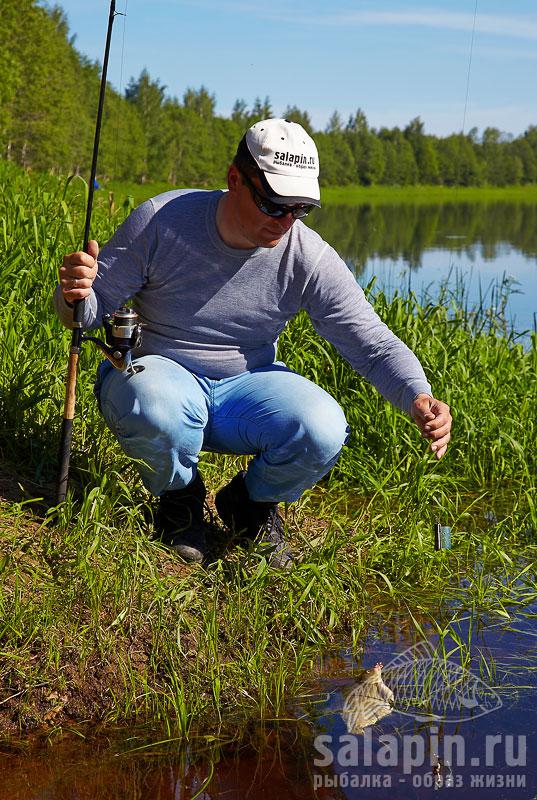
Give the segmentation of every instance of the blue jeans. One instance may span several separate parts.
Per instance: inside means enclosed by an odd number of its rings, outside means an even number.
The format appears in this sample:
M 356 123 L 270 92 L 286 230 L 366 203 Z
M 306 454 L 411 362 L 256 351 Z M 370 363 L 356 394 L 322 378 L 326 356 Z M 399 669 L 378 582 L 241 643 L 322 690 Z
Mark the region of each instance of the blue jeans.
M 148 355 L 136 360 L 146 368 L 133 376 L 116 370 L 106 361 L 100 365 L 95 390 L 103 416 L 126 454 L 139 461 L 138 466 L 144 485 L 155 495 L 188 485 L 195 476 L 200 450 L 254 455 L 247 472 L 246 487 L 253 501 L 294 501 L 332 468 L 348 438 L 349 428 L 341 408 L 331 396 L 315 384 L 278 363 L 219 380 L 210 379 L 190 372 L 172 360 L 158 355 Z

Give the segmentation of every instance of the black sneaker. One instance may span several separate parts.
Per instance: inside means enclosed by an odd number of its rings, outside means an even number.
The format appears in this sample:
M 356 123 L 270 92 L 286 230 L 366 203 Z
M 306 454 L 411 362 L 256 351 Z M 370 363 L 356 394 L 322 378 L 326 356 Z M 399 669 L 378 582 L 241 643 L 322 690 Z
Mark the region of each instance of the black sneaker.
M 227 526 L 231 530 L 238 536 L 257 544 L 260 552 L 267 557 L 267 561 L 275 568 L 290 569 L 293 564 L 293 557 L 285 542 L 284 535 L 284 522 L 279 512 L 277 503 L 255 502 L 250 499 L 245 482 L 245 472 L 239 472 L 230 483 L 218 492 L 215 498 L 215 504 L 219 515 Z
M 183 489 L 166 491 L 160 496 L 155 525 L 156 536 L 162 543 L 175 550 L 185 561 L 194 562 L 201 562 L 207 554 L 208 550 L 206 534 L 210 527 L 204 522 L 204 505 L 206 494 L 206 488 L 198 472 L 192 482 Z

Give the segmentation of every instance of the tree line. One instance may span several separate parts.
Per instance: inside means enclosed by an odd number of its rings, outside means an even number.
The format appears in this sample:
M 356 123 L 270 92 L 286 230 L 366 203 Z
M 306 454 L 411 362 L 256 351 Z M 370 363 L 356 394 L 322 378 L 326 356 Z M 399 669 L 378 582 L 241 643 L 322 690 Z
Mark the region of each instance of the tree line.
M 35 0 L 3 0 L 0 21 L 0 150 L 2 157 L 31 170 L 85 175 L 89 173 L 101 67 L 77 51 L 61 6 L 43 7 Z M 403 127 L 372 129 L 360 108 L 345 122 L 335 110 L 324 131 L 314 131 L 308 112 L 292 105 L 279 112 L 282 116 L 302 124 L 315 139 L 320 155 L 322 185 L 396 185 L 431 184 L 451 186 L 506 185 L 537 183 L 537 126 L 532 126 L 516 138 L 492 127 L 441 137 L 425 133 L 424 124 L 418 116 Z M 279 114 L 272 108 L 270 98 L 256 98 L 251 107 L 242 99 L 237 99 L 229 119 L 215 114 L 216 98 L 206 87 L 187 89 L 181 100 L 167 95 L 165 86 L 146 71 L 131 79 L 122 95 L 109 86 L 105 105 L 98 172 L 103 178 L 140 181 L 164 181 L 175 185 L 210 186 L 221 185 L 241 135 L 254 121 Z

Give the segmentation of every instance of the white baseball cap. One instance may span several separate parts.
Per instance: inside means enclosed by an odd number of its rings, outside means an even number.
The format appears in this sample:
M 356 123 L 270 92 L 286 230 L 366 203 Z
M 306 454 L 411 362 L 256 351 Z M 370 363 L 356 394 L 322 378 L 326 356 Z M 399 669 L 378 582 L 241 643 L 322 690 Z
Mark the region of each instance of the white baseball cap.
M 260 170 L 263 187 L 270 199 L 276 202 L 313 204 L 320 207 L 319 168 L 318 152 L 314 141 L 300 124 L 280 118 L 273 118 L 257 122 L 246 132 L 244 139 L 249 151 Z

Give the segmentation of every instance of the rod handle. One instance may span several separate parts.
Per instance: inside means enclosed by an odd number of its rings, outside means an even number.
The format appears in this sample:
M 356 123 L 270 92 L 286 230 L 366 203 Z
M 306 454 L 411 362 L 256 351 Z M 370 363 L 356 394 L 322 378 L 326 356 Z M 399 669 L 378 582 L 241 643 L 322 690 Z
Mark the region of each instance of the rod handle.
M 60 438 L 58 479 L 57 486 L 57 504 L 63 503 L 66 496 L 69 472 L 72 436 L 76 397 L 76 388 L 78 365 L 80 350 L 80 329 L 73 329 L 73 338 L 69 356 L 63 417 Z

